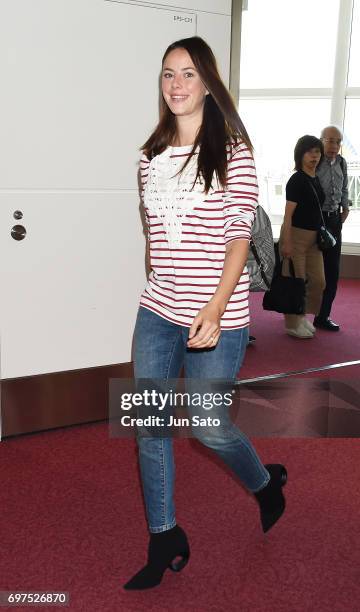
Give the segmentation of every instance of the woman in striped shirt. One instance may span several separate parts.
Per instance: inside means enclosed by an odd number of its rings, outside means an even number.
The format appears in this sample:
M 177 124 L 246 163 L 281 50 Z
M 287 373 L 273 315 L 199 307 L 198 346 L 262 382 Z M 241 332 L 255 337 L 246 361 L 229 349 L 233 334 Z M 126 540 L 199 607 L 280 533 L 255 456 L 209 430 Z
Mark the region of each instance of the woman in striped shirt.
M 248 307 L 249 279 L 246 267 L 249 241 L 257 204 L 258 190 L 251 143 L 230 96 L 219 75 L 214 55 L 208 45 L 198 36 L 175 42 L 166 49 L 162 64 L 162 106 L 159 124 L 144 146 L 140 167 L 143 199 L 148 227 L 147 251 L 151 270 L 148 283 L 141 297 L 134 338 L 134 357 L 135 379 L 148 381 L 176 379 L 183 365 L 187 390 L 212 391 L 216 380 L 234 381 L 242 363 L 248 339 L 249 312 Z M 167 567 L 177 571 L 186 565 L 190 552 L 186 533 L 176 524 L 174 502 L 174 465 L 172 440 L 159 420 L 157 434 L 152 437 L 138 433 L 139 458 L 150 537 L 147 564 L 125 586 L 126 590 L 150 588 L 159 584 Z M 263 465 L 247 437 L 231 422 L 225 402 L 206 412 L 210 419 L 199 418 L 200 409 L 190 400 L 188 408 L 193 434 L 204 444 L 215 451 L 234 472 L 259 503 L 263 532 L 271 528 L 284 511 L 285 503 L 282 488 L 286 481 L 286 469 L 280 465 Z M 153 416 L 161 414 L 154 406 Z

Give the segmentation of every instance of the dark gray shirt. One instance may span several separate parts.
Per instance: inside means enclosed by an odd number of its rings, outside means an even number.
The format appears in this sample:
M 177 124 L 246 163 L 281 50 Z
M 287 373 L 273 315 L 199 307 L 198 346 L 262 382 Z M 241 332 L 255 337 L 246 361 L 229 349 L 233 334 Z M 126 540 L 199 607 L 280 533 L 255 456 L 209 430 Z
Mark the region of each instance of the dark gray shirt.
M 320 181 L 321 186 L 325 194 L 325 201 L 322 207 L 324 211 L 336 211 L 340 205 L 344 208 L 349 208 L 348 193 L 348 184 L 347 165 L 345 159 L 338 155 L 333 163 L 327 158 L 325 156 L 317 168 L 316 173 Z

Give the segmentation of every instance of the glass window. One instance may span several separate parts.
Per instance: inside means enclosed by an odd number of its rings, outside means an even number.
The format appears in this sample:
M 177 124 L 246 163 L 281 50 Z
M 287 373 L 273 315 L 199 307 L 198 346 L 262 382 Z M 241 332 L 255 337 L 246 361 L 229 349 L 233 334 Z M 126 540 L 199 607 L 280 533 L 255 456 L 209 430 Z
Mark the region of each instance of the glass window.
M 337 80 L 337 88 L 333 89 L 334 70 L 337 50 L 339 51 L 337 69 L 348 76 L 348 87 L 355 88 L 348 92 L 344 121 L 344 135 L 342 152 L 348 163 L 349 185 L 349 197 L 353 202 L 350 222 L 345 223 L 343 233 L 344 242 L 359 243 L 360 229 L 360 97 L 360 72 L 359 68 L 360 46 L 360 0 L 354 0 L 349 65 L 337 45 L 338 20 L 347 18 L 348 13 L 340 11 L 340 0 L 303 0 L 299 2 L 284 0 L 247 0 L 247 9 L 242 12 L 242 19 L 239 112 L 253 142 L 260 189 L 260 202 L 269 213 L 273 223 L 274 236 L 278 234 L 279 224 L 282 220 L 285 204 L 285 185 L 293 170 L 293 152 L 297 139 L 304 134 L 320 135 L 321 129 L 331 123 L 331 114 L 336 117 L 347 93 L 340 87 L 341 79 Z M 343 123 L 339 117 L 336 122 Z
M 303 0 L 299 2 L 284 0 L 248 0 L 248 9 L 243 11 L 242 18 L 241 63 L 240 84 L 241 89 L 266 88 L 332 88 L 336 43 L 339 0 Z
M 355 0 L 354 3 L 352 24 L 350 52 L 349 65 L 348 86 L 353 87 L 360 87 L 360 71 L 359 67 L 360 49 L 360 0 Z
M 329 122 L 331 99 L 282 99 L 266 100 L 254 99 L 248 100 L 240 99 L 239 113 L 253 143 L 255 161 L 258 175 L 260 194 L 259 203 L 269 212 L 273 222 L 277 223 L 282 220 L 285 207 L 285 186 L 294 168 L 293 151 L 298 138 L 306 134 L 310 134 L 319 137 L 321 130 Z
M 348 168 L 349 198 L 353 201 L 353 205 L 350 209 L 351 215 L 343 227 L 343 238 L 345 242 L 358 243 L 360 232 L 360 125 L 359 121 L 360 111 L 360 98 L 357 99 L 353 98 L 346 101 L 344 132 L 342 154 L 346 159 Z

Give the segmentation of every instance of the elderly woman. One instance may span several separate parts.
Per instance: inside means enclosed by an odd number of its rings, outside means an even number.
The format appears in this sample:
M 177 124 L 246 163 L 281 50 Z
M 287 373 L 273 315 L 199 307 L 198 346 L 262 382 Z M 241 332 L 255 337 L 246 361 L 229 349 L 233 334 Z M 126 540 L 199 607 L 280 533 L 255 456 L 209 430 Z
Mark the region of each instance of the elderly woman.
M 317 233 L 322 223 L 320 208 L 324 202 L 325 196 L 315 172 L 318 165 L 323 155 L 323 144 L 317 137 L 309 135 L 305 135 L 298 140 L 294 152 L 295 168 L 296 172 L 291 176 L 286 186 L 286 205 L 284 219 L 280 236 L 280 252 L 284 258 L 291 258 L 293 262 L 296 276 L 304 278 L 307 282 L 306 287 L 306 313 L 319 314 L 325 282 L 323 256 L 317 245 Z M 285 323 L 286 333 L 297 338 L 313 338 L 316 329 L 304 315 L 285 315 Z

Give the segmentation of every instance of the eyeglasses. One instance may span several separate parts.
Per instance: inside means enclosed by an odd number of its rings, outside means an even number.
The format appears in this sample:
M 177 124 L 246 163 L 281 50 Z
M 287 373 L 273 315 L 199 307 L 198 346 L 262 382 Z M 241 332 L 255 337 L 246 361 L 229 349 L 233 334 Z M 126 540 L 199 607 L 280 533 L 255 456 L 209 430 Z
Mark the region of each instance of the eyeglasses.
M 331 144 L 335 144 L 339 146 L 341 145 L 342 141 L 342 139 L 327 138 L 323 138 L 323 140 Z

